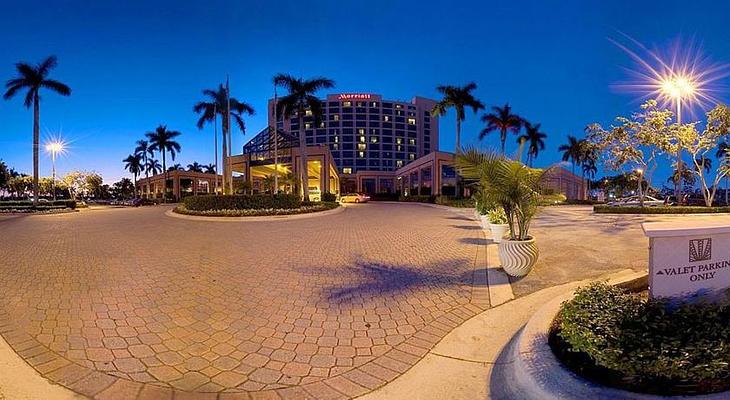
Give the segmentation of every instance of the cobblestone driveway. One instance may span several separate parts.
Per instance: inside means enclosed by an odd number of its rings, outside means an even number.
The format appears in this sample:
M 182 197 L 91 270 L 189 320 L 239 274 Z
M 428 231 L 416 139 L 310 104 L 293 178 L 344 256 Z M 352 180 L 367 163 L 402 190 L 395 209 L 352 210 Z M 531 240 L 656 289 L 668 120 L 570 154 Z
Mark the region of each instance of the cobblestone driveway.
M 0 332 L 15 350 L 43 375 L 78 392 L 97 398 L 255 398 L 346 398 L 360 395 L 393 379 L 413 365 L 447 332 L 488 305 L 473 295 L 485 266 L 475 260 L 485 240 L 474 221 L 440 209 L 404 204 L 367 204 L 351 206 L 341 214 L 301 220 L 239 223 L 196 222 L 165 217 L 163 207 L 85 211 L 69 215 L 20 217 L 0 220 L 0 294 Z

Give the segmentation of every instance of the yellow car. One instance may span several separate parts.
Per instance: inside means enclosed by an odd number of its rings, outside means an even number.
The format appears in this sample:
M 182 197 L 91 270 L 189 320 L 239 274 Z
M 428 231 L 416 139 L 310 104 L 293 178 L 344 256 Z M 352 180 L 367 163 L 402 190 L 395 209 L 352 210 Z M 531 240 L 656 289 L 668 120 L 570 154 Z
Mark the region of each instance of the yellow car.
M 364 203 L 369 201 L 370 197 L 364 194 L 354 193 L 350 193 L 348 194 L 344 194 L 340 196 L 340 202 L 343 203 Z

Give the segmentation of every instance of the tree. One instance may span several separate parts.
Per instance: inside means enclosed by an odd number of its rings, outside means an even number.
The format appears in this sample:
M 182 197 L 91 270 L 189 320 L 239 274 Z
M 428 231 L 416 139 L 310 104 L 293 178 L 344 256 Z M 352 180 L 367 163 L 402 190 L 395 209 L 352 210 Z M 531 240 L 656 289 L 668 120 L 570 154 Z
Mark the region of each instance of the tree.
M 134 152 L 142 157 L 142 164 L 144 168 L 145 178 L 148 179 L 149 177 L 149 167 L 148 169 L 149 162 L 154 156 L 154 150 L 150 148 L 149 142 L 145 140 L 138 140 L 136 143 L 137 145 Z
M 134 154 L 130 155 L 122 161 L 125 163 L 125 169 L 132 173 L 134 178 L 134 195 L 137 199 L 137 193 L 136 189 L 137 185 L 137 176 L 142 172 L 143 168 L 143 157 L 139 152 Z
M 167 195 L 167 186 L 168 174 L 166 168 L 166 154 L 169 152 L 173 161 L 175 160 L 176 153 L 181 151 L 181 145 L 173 139 L 182 134 L 180 132 L 172 130 L 168 130 L 165 125 L 161 125 L 156 128 L 155 131 L 145 133 L 150 142 L 150 150 L 157 151 L 162 155 L 162 169 L 165 174 L 165 183 L 164 185 L 165 195 Z
M 122 178 L 120 181 L 116 182 L 112 185 L 111 192 L 114 197 L 117 198 L 127 199 L 133 195 L 136 196 L 136 185 L 132 181 L 127 178 Z
M 456 113 L 456 132 L 455 151 L 457 155 L 461 152 L 461 144 L 460 140 L 461 132 L 461 124 L 465 119 L 465 108 L 470 107 L 475 114 L 486 107 L 480 101 L 475 98 L 471 92 L 477 88 L 476 83 L 471 82 L 466 85 L 461 87 L 457 86 L 443 85 L 437 87 L 437 91 L 444 96 L 434 107 L 431 112 L 433 116 L 443 116 L 447 113 L 449 109 L 453 108 Z
M 31 177 L 26 175 L 18 175 L 20 176 L 11 177 L 8 183 L 8 190 L 12 193 L 14 197 L 20 198 L 25 196 L 33 187 L 33 182 Z
M 723 163 L 726 165 L 730 164 L 730 160 L 727 158 L 730 158 L 730 146 L 727 141 L 722 141 L 718 146 L 716 153 L 716 158 L 720 159 L 722 164 Z M 725 174 L 725 188 L 724 192 L 725 196 L 725 205 L 729 205 L 729 199 L 728 192 L 730 191 L 730 187 L 729 182 L 730 178 L 729 174 Z
M 296 116 L 298 120 L 298 132 L 300 156 L 299 179 L 302 183 L 300 193 L 305 200 L 309 200 L 309 182 L 306 141 L 304 119 L 306 112 L 310 111 L 315 126 L 319 124 L 322 116 L 322 102 L 315 95 L 319 90 L 332 88 L 336 85 L 332 80 L 322 77 L 306 80 L 286 74 L 277 74 L 273 79 L 274 86 L 286 88 L 287 92 L 285 96 L 278 98 L 276 114 L 286 119 Z
M 72 199 L 76 200 L 80 197 L 87 197 L 94 193 L 98 197 L 100 193 L 99 192 L 103 181 L 101 176 L 94 172 L 78 171 L 73 171 L 65 175 L 61 180 L 66 186 Z
M 587 127 L 588 141 L 594 147 L 597 154 L 603 155 L 602 159 L 607 168 L 614 171 L 621 171 L 625 173 L 633 173 L 640 169 L 650 188 L 652 176 L 658 165 L 659 158 L 666 155 L 676 153 L 678 143 L 675 125 L 671 124 L 673 113 L 667 110 L 658 108 L 656 100 L 649 100 L 641 105 L 641 111 L 633 114 L 630 118 L 618 117 L 614 120 L 618 123 L 605 130 L 600 124 L 592 124 Z
M 267 175 L 262 178 L 262 182 L 263 188 L 266 193 L 273 193 L 274 191 L 275 180 L 273 175 Z
M 215 164 L 211 163 L 209 164 L 204 166 L 204 172 L 210 174 L 215 174 L 216 172 L 216 168 Z
M 480 141 L 490 133 L 496 131 L 500 132 L 500 137 L 502 154 L 505 155 L 505 145 L 508 131 L 517 135 L 524 123 L 527 128 L 527 123 L 519 115 L 512 114 L 510 104 L 506 104 L 502 107 L 492 106 L 492 112 L 481 117 L 481 121 L 487 124 L 485 128 L 480 132 L 479 137 Z M 539 149 L 544 149 L 544 143 L 540 140 L 543 146 Z M 530 153 L 528 149 L 528 158 L 530 157 Z M 540 124 L 537 124 L 538 131 Z M 519 139 L 518 143 L 522 143 Z
M 572 171 L 575 175 L 575 167 L 582 162 L 583 150 L 583 143 L 575 137 L 571 135 L 568 135 L 568 143 L 559 146 L 558 150 L 563 152 L 562 157 L 562 161 L 570 161 L 572 164 Z
M 244 114 L 252 115 L 256 112 L 252 106 L 229 95 L 224 85 L 220 84 L 217 90 L 206 89 L 202 91 L 207 100 L 196 103 L 193 108 L 194 113 L 201 114 L 196 126 L 202 130 L 206 123 L 213 123 L 220 114 L 222 123 L 222 152 L 224 163 L 228 154 L 228 149 L 227 138 L 229 133 L 227 113 L 229 103 L 230 105 L 230 116 L 243 134 L 245 134 L 245 124 L 243 118 Z M 226 186 L 225 181 L 227 178 L 224 173 L 224 191 Z M 226 171 L 225 164 L 223 170 Z
M 1 160 L 0 161 L 0 190 L 7 190 L 10 178 L 11 178 L 9 170 L 5 162 Z
M 168 172 L 177 171 L 184 171 L 185 169 L 181 164 L 177 163 L 168 168 L 167 170 Z
M 202 173 L 203 171 L 204 166 L 200 164 L 197 162 L 192 162 L 194 163 L 190 164 L 187 165 L 187 169 L 188 171 Z
M 17 77 L 7 81 L 6 86 L 7 90 L 3 97 L 7 100 L 12 98 L 20 91 L 25 89 L 27 90 L 24 102 L 26 108 L 33 106 L 33 187 L 34 198 L 33 201 L 34 206 L 38 206 L 39 152 L 40 110 L 40 89 L 47 89 L 57 93 L 63 96 L 69 96 L 72 90 L 65 84 L 53 79 L 48 78 L 49 72 L 58 65 L 56 56 L 50 56 L 35 66 L 22 62 L 16 64 Z
M 526 132 L 518 138 L 518 143 L 521 145 L 528 144 L 527 155 L 528 165 L 531 167 L 534 160 L 538 155 L 540 151 L 545 149 L 545 144 L 543 139 L 547 137 L 547 135 L 540 131 L 541 125 L 539 123 L 534 125 L 526 121 L 522 121 Z M 504 142 L 502 153 L 504 154 Z
M 148 159 L 147 163 L 145 166 L 145 170 L 146 172 L 150 172 L 154 175 L 158 174 L 163 171 L 162 170 L 162 166 L 158 160 L 154 159 Z

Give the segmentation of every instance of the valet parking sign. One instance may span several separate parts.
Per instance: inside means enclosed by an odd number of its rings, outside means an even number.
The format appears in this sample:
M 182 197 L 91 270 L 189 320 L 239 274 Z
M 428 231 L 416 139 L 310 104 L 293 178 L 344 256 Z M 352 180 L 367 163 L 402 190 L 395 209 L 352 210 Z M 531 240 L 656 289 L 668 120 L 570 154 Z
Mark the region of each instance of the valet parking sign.
M 711 300 L 715 297 L 724 296 L 725 290 L 730 287 L 730 222 L 722 225 L 699 222 L 683 221 L 679 222 L 663 223 L 643 223 L 642 228 L 650 240 L 649 273 L 649 289 L 651 297 L 692 298 L 701 297 Z

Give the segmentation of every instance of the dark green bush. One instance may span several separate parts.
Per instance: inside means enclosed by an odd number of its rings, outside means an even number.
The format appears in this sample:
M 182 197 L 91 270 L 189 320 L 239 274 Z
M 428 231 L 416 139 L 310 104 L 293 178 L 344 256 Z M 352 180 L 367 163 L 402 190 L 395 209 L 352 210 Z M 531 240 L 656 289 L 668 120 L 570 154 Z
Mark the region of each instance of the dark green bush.
M 290 194 L 256 194 L 254 195 L 210 195 L 186 197 L 183 201 L 185 209 L 195 211 L 220 210 L 264 209 L 295 209 L 301 207 L 302 201 L 298 195 Z
M 631 390 L 659 394 L 681 394 L 706 393 L 730 389 L 730 308 L 727 304 L 689 303 L 670 304 L 665 300 L 642 297 L 601 282 L 579 289 L 573 299 L 564 303 L 557 318 L 551 335 L 560 339 L 551 343 L 556 354 L 572 360 L 568 365 L 578 372 L 591 371 L 597 380 L 610 379 L 610 384 Z
M 337 199 L 337 195 L 332 193 L 324 192 L 326 193 L 322 193 L 321 198 L 322 201 L 325 202 L 335 202 Z
M 595 213 L 622 214 L 682 214 L 705 213 L 730 213 L 730 207 L 725 206 L 721 207 L 689 206 L 665 206 L 643 207 L 596 205 L 593 208 Z
M 445 196 L 441 195 L 435 197 L 435 203 L 438 204 L 452 207 L 463 208 L 470 208 L 475 206 L 474 198 L 457 198 L 453 196 Z
M 399 197 L 399 201 L 404 202 L 410 202 L 431 203 L 435 203 L 436 196 L 432 195 L 412 195 L 408 196 L 401 196 Z
M 75 200 L 57 200 L 55 201 L 39 202 L 37 209 L 51 209 L 66 208 L 75 209 L 77 205 Z M 33 202 L 29 200 L 12 200 L 10 201 L 0 201 L 0 209 L 8 210 L 9 209 L 28 209 L 33 208 Z

